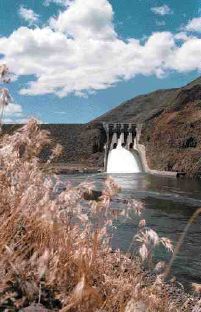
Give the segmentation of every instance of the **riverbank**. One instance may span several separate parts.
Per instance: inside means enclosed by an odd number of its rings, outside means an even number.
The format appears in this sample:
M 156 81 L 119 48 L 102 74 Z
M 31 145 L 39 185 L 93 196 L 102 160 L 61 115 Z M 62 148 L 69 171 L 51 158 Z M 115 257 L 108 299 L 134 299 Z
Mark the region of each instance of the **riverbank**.
M 168 282 L 158 283 L 158 286 L 157 283 L 157 274 L 155 274 L 151 272 L 146 272 L 146 271 L 142 274 L 144 274 L 144 285 L 150 285 L 150 287 L 155 283 L 156 283 L 156 287 L 158 287 L 158 291 L 160 288 L 161 293 L 164 298 L 169 296 L 169 303 L 180 309 L 179 312 L 182 311 L 189 311 L 189 312 L 193 311 L 194 307 L 197 306 L 197 310 L 194 310 L 200 312 L 201 310 L 201 294 L 199 291 L 197 292 L 192 287 L 191 292 L 187 292 L 184 290 L 184 286 L 178 281 L 177 281 L 175 277 L 170 277 L 170 279 Z
M 55 163 L 53 164 L 49 164 L 48 166 L 45 164 L 41 164 L 41 169 L 48 172 L 55 174 L 61 175 L 78 174 L 78 173 L 82 174 L 89 174 L 104 173 L 104 169 L 102 166 L 102 168 L 94 166 L 89 166 L 88 164 L 74 163 Z M 174 178 L 185 178 L 185 174 L 184 173 L 176 172 L 168 172 L 153 170 L 146 170 L 146 173 L 153 175 Z
M 75 312 L 93 312 L 97 311 L 118 312 L 128 312 L 128 306 L 131 300 L 136 303 L 141 302 L 146 306 L 146 312 L 189 312 L 196 307 L 197 301 L 191 301 L 192 309 L 186 305 L 185 298 L 174 300 L 164 287 L 158 271 L 156 275 L 150 275 L 142 270 L 142 266 L 148 266 L 150 271 L 155 268 L 154 250 L 164 250 L 170 257 L 173 250 L 173 242 L 156 228 L 152 229 L 145 220 L 142 214 L 145 207 L 142 201 L 131 198 L 126 193 L 125 207 L 119 202 L 121 210 L 115 200 L 121 189 L 112 178 L 104 177 L 101 196 L 98 201 L 85 199 L 86 193 L 90 194 L 94 187 L 93 181 L 85 179 L 76 185 L 62 177 L 47 175 L 41 170 L 38 156 L 49 139 L 46 132 L 41 131 L 33 119 L 19 132 L 3 138 L 0 153 L 0 164 L 2 168 L 0 175 L 0 190 L 1 194 L 0 209 L 0 251 L 1 255 L 0 268 L 0 310 L 17 312 L 36 303 L 41 303 L 48 311 Z M 134 227 L 132 222 L 132 242 L 135 246 L 137 258 L 131 258 L 129 254 L 118 248 L 111 247 L 111 231 L 116 227 L 115 223 L 119 221 L 123 224 L 129 220 L 131 216 L 135 216 L 137 233 L 133 233 Z M 53 148 L 50 160 L 57 158 L 59 148 Z M 60 187 L 61 193 L 57 192 Z
M 140 276 L 138 288 L 138 293 L 142 292 L 140 296 L 129 297 L 124 299 L 128 302 L 125 306 L 124 312 L 147 312 L 151 311 L 156 312 L 161 311 L 167 311 L 165 306 L 168 298 L 168 304 L 171 310 L 171 306 L 174 307 L 173 311 L 178 312 L 184 311 L 187 312 L 201 312 L 201 294 L 197 292 L 193 294 L 186 293 L 183 288 L 182 284 L 178 283 L 173 277 L 169 283 L 160 282 L 156 283 L 157 275 L 143 270 L 138 265 L 139 261 L 136 259 L 132 259 L 133 263 L 135 263 L 135 269 Z M 43 305 L 34 303 L 20 311 L 25 312 L 36 312 L 60 311 L 59 306 L 52 309 L 48 309 Z M 150 309 L 150 302 L 147 303 L 147 289 L 152 292 L 153 300 L 152 306 L 158 307 L 157 301 L 164 300 L 160 303 L 164 305 L 156 310 Z M 105 310 L 97 310 L 100 311 L 107 311 Z M 95 311 L 94 309 L 89 312 Z M 75 311 L 70 309 L 69 311 Z M 143 293 L 143 288 L 144 290 L 144 296 Z
M 99 173 L 103 172 L 103 169 L 97 167 L 91 166 L 85 165 L 87 164 L 73 163 L 57 163 L 53 164 L 49 164 L 48 166 L 45 164 L 41 164 L 41 169 L 51 173 L 62 175 L 73 174 L 78 174 L 76 173 L 84 174 L 88 173 L 89 174 Z
M 138 295 L 131 297 L 124 297 L 125 302 L 128 302 L 124 306 L 124 312 L 163 312 L 167 311 L 178 312 L 201 312 L 201 302 L 200 295 L 198 294 L 191 295 L 184 292 L 182 288 L 174 285 L 174 284 L 161 283 L 155 284 L 155 277 L 151 276 L 150 277 L 150 273 L 146 273 L 137 269 L 137 267 L 134 268 L 138 270 L 137 272 L 143 277 L 138 280 L 140 284 L 135 285 L 134 287 L 137 287 Z M 47 292 L 47 296 L 40 303 L 36 302 L 28 303 L 19 310 L 22 312 L 46 312 L 51 311 L 55 312 L 60 311 L 62 312 L 67 311 L 73 312 L 78 311 L 88 311 L 82 306 L 76 310 L 70 307 L 66 310 L 61 308 L 61 303 L 57 300 L 53 301 L 51 294 L 48 298 L 48 292 L 51 291 L 47 288 L 42 290 Z M 9 304 L 5 304 L 0 307 L 4 309 L 3 311 L 18 311 L 18 305 L 11 303 Z M 110 310 L 100 309 L 96 310 L 96 304 L 90 308 L 90 312 L 100 311 L 103 312 Z M 112 311 L 119 311 L 117 305 L 115 308 L 115 301 L 113 306 L 111 305 Z M 150 294 L 152 298 L 150 300 Z M 13 288 L 13 293 L 15 290 Z

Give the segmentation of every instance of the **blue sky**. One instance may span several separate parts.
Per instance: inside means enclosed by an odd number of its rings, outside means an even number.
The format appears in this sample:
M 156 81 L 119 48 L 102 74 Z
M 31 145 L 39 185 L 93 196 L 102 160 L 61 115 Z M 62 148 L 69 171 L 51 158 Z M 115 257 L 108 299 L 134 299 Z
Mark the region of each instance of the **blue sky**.
M 15 78 L 9 88 L 14 101 L 6 110 L 5 122 L 23 122 L 32 115 L 46 123 L 85 123 L 102 114 L 126 100 L 139 95 L 158 89 L 182 86 L 199 76 L 201 69 L 201 9 L 201 0 L 110 0 L 50 0 L 48 4 L 46 0 L 0 0 L 0 51 L 1 61 L 7 63 Z

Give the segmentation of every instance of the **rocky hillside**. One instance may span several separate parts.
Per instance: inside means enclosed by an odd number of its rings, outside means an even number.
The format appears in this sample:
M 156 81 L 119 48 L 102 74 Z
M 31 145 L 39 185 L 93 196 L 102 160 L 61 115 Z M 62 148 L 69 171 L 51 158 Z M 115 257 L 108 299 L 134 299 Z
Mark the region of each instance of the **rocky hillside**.
M 141 141 L 146 147 L 148 162 L 152 169 L 184 172 L 190 176 L 201 176 L 201 77 L 182 88 L 156 91 L 147 95 L 139 96 L 122 104 L 108 113 L 95 120 L 95 122 L 99 121 L 108 122 L 129 122 L 142 123 L 143 127 Z

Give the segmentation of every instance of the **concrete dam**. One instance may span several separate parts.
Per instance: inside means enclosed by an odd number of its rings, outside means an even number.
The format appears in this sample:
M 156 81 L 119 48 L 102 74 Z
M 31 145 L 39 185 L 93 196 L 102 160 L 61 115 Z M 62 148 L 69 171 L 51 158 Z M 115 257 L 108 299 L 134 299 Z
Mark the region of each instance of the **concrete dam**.
M 105 146 L 105 150 L 104 167 L 105 171 L 109 173 L 140 173 L 143 169 L 141 161 L 140 156 L 137 150 L 137 130 L 135 125 L 130 123 L 130 124 L 119 123 L 113 124 L 107 124 L 103 124 L 106 133 L 107 141 Z

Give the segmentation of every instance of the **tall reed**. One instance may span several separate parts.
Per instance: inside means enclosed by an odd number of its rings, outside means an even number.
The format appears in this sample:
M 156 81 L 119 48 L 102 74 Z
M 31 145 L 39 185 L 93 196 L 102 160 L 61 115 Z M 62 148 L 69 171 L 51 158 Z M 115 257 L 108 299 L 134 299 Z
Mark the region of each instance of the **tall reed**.
M 0 147 L 0 256 L 0 310 L 17 311 L 34 303 L 40 303 L 51 310 L 92 312 L 93 311 L 127 311 L 132 299 L 136 302 L 143 301 L 149 311 L 180 311 L 162 287 L 162 282 L 150 282 L 141 268 L 141 260 L 147 262 L 151 265 L 153 249 L 160 244 L 164 245 L 168 250 L 172 251 L 172 242 L 166 238 L 160 238 L 158 234 L 146 226 L 146 222 L 142 217 L 139 223 L 139 231 L 135 239 L 139 245 L 139 251 L 140 257 L 134 259 L 129 255 L 110 249 L 110 229 L 115 218 L 128 217 L 131 210 L 135 211 L 136 215 L 141 215 L 143 207 L 142 203 L 135 201 L 129 201 L 125 209 L 116 214 L 110 207 L 111 200 L 120 189 L 110 177 L 106 179 L 101 197 L 96 201 L 88 201 L 84 199 L 86 193 L 90 194 L 94 187 L 93 183 L 85 182 L 75 187 L 67 182 L 62 182 L 58 176 L 49 176 L 40 169 L 39 155 L 45 144 L 52 144 L 47 131 L 41 131 L 35 120 L 31 121 L 12 135 L 1 136 Z M 54 146 L 48 163 L 61 153 L 61 146 Z

